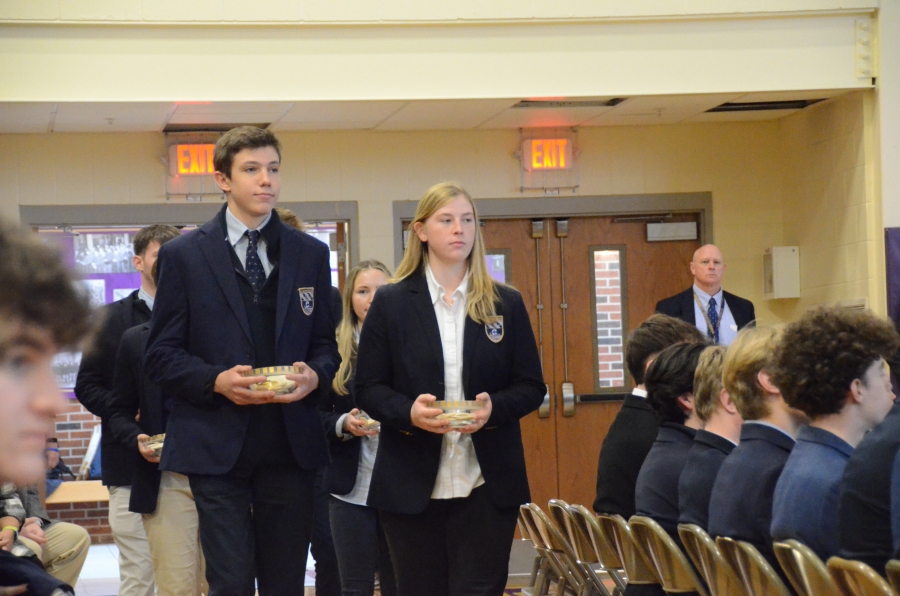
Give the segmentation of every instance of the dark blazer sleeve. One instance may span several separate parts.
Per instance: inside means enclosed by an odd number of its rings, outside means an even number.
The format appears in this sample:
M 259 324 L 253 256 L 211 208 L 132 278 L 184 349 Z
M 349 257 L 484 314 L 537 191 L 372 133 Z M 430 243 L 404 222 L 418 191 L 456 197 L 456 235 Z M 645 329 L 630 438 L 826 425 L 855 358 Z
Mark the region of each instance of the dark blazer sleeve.
M 687 290 L 675 295 L 659 301 L 656 306 L 655 312 L 678 318 L 693 325 L 696 324 L 693 304 L 692 289 L 688 288 Z
M 318 387 L 303 399 L 314 405 L 326 398 L 331 391 L 331 385 L 341 361 L 337 349 L 335 334 L 335 323 L 331 306 L 331 271 L 328 259 L 325 258 L 318 275 L 316 285 L 316 295 L 327 297 L 327 307 L 314 309 L 313 325 L 309 338 L 309 346 L 305 363 L 316 372 L 319 382 Z M 328 250 L 323 245 L 322 250 Z
M 413 402 L 418 396 L 407 396 L 393 389 L 395 364 L 394 359 L 395 348 L 392 344 L 391 332 L 391 305 L 389 294 L 402 292 L 403 288 L 398 285 L 380 289 L 375 296 L 367 314 L 360 338 L 355 385 L 357 403 L 365 410 L 381 421 L 382 425 L 408 433 L 419 433 L 426 432 L 412 425 L 410 414 Z
M 186 340 L 190 335 L 190 322 L 186 278 L 189 269 L 184 261 L 184 251 L 193 248 L 186 244 L 187 239 L 177 239 L 160 248 L 158 259 L 159 279 L 146 355 L 146 371 L 151 380 L 159 384 L 163 391 L 199 407 L 216 407 L 222 404 L 213 391 L 217 375 L 230 368 L 224 365 L 210 364 L 187 350 Z
M 108 408 L 110 400 L 115 359 L 119 341 L 126 328 L 123 322 L 124 303 L 117 302 L 103 308 L 104 319 L 92 342 L 83 353 L 77 376 L 74 392 L 80 403 L 91 413 L 103 419 L 107 419 L 110 413 Z
M 123 337 L 117 353 L 113 385 L 110 404 L 109 430 L 117 441 L 130 449 L 137 449 L 137 436 L 143 432 L 135 419 L 140 409 L 140 396 L 143 380 L 138 377 L 141 369 L 140 364 L 142 353 L 140 344 L 141 338 L 140 333 L 132 333 L 130 329 Z M 138 332 L 140 327 L 131 329 Z

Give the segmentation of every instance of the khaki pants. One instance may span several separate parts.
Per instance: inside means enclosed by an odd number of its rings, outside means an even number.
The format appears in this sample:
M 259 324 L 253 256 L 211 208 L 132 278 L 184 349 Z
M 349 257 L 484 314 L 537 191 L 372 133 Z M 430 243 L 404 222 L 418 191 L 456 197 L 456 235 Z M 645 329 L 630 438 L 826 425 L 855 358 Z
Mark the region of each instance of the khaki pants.
M 74 587 L 87 557 L 91 541 L 87 531 L 82 527 L 66 522 L 56 522 L 44 528 L 46 542 L 43 547 L 27 538 L 20 536 L 19 540 L 34 552 L 43 563 L 48 573 L 57 579 Z
M 143 524 L 149 541 L 159 596 L 199 596 L 208 592 L 205 576 L 205 566 L 199 539 L 198 514 L 187 476 L 171 472 L 162 472 L 159 496 L 155 513 L 143 515 Z
M 119 550 L 120 581 L 119 596 L 155 596 L 153 566 L 148 542 L 140 515 L 128 510 L 131 491 L 130 486 L 109 486 L 109 521 L 115 542 Z

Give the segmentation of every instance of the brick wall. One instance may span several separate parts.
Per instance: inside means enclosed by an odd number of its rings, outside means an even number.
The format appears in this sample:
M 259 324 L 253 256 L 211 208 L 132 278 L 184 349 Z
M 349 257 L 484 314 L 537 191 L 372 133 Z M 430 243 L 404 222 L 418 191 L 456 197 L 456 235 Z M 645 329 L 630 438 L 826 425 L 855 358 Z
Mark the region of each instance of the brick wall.
M 59 441 L 60 455 L 64 462 L 77 474 L 85 455 L 94 427 L 100 423 L 100 419 L 89 412 L 75 399 L 73 394 L 67 393 L 68 403 L 65 411 L 56 418 L 56 436 Z M 108 522 L 108 504 L 104 502 L 78 503 L 47 504 L 47 509 L 51 519 L 74 523 L 87 529 L 94 544 L 112 543 L 111 531 Z
M 598 360 L 597 365 L 597 376 L 599 388 L 616 387 L 625 387 L 623 348 L 620 256 L 619 250 L 596 250 L 594 254 L 594 271 L 597 327 L 596 336 Z

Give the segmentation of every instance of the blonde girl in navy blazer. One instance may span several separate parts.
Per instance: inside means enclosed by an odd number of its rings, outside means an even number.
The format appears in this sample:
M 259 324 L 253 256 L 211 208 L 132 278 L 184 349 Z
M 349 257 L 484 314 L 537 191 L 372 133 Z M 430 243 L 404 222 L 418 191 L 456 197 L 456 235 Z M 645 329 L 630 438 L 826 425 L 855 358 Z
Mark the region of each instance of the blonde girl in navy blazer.
M 444 182 L 429 189 L 419 203 L 403 259 L 392 284 L 380 289 L 368 312 L 360 341 L 356 378 L 357 403 L 383 425 L 367 503 L 379 510 L 390 548 L 401 596 L 490 595 L 503 593 L 518 506 L 530 500 L 519 419 L 538 408 L 545 392 L 539 357 L 529 317 L 519 292 L 493 280 L 487 272 L 484 247 L 473 200 L 463 188 Z M 483 405 L 470 425 L 452 430 L 431 403 L 446 398 L 479 400 Z

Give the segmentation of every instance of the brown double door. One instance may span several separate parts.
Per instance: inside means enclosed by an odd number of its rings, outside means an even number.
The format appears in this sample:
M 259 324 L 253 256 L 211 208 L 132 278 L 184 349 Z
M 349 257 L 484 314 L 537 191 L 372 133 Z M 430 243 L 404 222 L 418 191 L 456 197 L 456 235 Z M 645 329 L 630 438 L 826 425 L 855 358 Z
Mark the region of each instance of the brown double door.
M 594 500 L 597 462 L 602 441 L 621 406 L 622 395 L 631 391 L 631 381 L 624 366 L 622 343 L 628 332 L 653 313 L 657 300 L 684 290 L 692 282 L 688 266 L 698 241 L 647 242 L 645 221 L 616 221 L 611 217 L 579 217 L 564 219 L 508 219 L 484 221 L 482 231 L 493 266 L 504 269 L 507 280 L 522 293 L 541 350 L 544 379 L 550 389 L 543 408 L 521 420 L 532 499 L 543 505 L 552 497 L 589 506 Z M 697 221 L 697 215 L 677 215 L 671 221 Z

